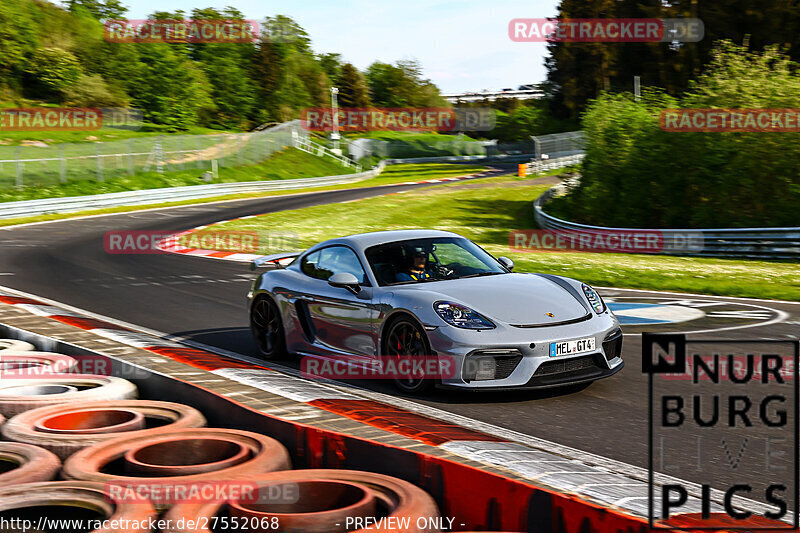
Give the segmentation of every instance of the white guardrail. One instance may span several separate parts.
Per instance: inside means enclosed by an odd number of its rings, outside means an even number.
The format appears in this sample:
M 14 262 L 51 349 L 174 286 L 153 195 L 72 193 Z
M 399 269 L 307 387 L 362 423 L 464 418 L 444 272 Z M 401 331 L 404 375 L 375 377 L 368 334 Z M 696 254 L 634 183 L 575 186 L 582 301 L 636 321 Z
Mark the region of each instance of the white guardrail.
M 521 158 L 530 159 L 531 153 L 505 156 L 450 156 L 383 160 L 375 167 L 369 170 L 352 174 L 321 177 L 278 180 L 240 182 L 129 191 L 96 195 L 42 199 L 0 203 L 0 219 L 4 219 L 119 207 L 182 201 L 235 194 L 300 189 L 322 186 L 352 183 L 376 177 L 388 164 L 482 161 L 511 161 Z
M 97 195 L 30 200 L 4 203 L 0 203 L 0 219 L 42 215 L 46 214 L 63 213 L 126 206 L 131 206 L 182 201 L 235 194 L 299 189 L 356 182 L 374 177 L 381 173 L 385 165 L 382 161 L 378 166 L 365 172 L 333 176 L 278 180 L 226 183 L 120 192 Z
M 679 255 L 721 257 L 742 257 L 762 259 L 783 259 L 800 260 L 800 227 L 764 228 L 681 229 L 655 229 L 604 227 L 581 224 L 560 219 L 544 212 L 543 206 L 563 185 L 556 185 L 534 200 L 534 213 L 536 221 L 540 228 L 572 236 L 576 234 L 603 235 L 615 234 L 621 236 L 627 235 L 660 233 L 665 247 L 659 253 L 667 255 Z

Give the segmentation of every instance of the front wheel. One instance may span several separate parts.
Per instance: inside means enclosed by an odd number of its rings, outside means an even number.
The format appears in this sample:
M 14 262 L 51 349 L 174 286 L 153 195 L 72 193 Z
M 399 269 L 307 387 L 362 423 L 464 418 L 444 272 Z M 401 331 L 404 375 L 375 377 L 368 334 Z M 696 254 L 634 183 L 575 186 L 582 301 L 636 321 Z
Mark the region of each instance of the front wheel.
M 250 314 L 250 320 L 251 332 L 259 350 L 259 354 L 263 359 L 272 360 L 282 358 L 286 353 L 284 332 L 279 309 L 272 298 L 260 296 L 253 303 Z
M 424 331 L 414 322 L 407 318 L 400 318 L 391 323 L 388 329 L 385 344 L 385 357 L 393 359 L 396 363 L 405 358 L 413 359 L 415 357 L 430 357 L 430 351 Z M 397 376 L 393 379 L 395 386 L 406 393 L 415 394 L 420 394 L 431 390 L 435 383 L 433 379 L 411 374 L 407 376 Z

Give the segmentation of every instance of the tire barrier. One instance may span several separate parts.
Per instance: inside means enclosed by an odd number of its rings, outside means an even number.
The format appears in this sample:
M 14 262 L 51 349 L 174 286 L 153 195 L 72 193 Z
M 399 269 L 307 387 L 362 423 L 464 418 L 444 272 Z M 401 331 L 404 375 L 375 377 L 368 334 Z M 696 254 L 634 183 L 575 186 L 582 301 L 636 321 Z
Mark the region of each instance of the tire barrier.
M 0 375 L 4 378 L 22 379 L 27 378 L 35 378 L 40 376 L 72 372 L 77 368 L 78 362 L 73 358 L 64 354 L 14 349 L 4 350 L 0 349 Z
M 32 520 L 34 526 L 41 517 L 53 520 L 71 520 L 75 523 L 93 524 L 108 520 L 111 527 L 93 530 L 99 533 L 150 533 L 149 524 L 157 516 L 154 508 L 147 500 L 128 496 L 123 500 L 114 498 L 105 491 L 102 484 L 70 481 L 53 481 L 55 482 L 29 483 L 0 488 L 0 514 L 5 519 Z M 117 524 L 118 529 L 114 528 L 113 524 Z
M 285 447 L 275 439 L 264 435 L 240 430 L 209 428 L 165 430 L 146 435 L 123 435 L 78 451 L 66 460 L 61 474 L 65 479 L 106 482 L 137 482 L 145 478 L 152 484 L 210 480 L 237 480 L 257 475 L 291 468 L 291 460 Z
M 14 339 L 0 339 L 0 353 L 1 353 L 7 350 L 20 351 L 26 351 L 35 350 L 35 346 L 30 343 Z
M 46 481 L 55 479 L 61 467 L 61 462 L 57 456 L 49 451 L 32 445 L 12 442 L 0 442 L 0 481 L 0 486 Z
M 96 400 L 110 401 L 136 398 L 137 390 L 134 384 L 124 379 L 110 376 L 75 374 L 44 376 L 32 379 L 0 380 L 0 414 L 9 417 L 41 406 L 81 401 Z
M 290 524 L 291 530 L 314 531 L 321 521 L 327 531 L 335 531 L 328 521 L 347 512 L 353 518 L 364 518 L 363 523 L 352 524 L 351 531 L 430 533 L 446 527 L 431 494 L 449 517 L 457 516 L 463 529 L 494 531 L 580 531 L 644 533 L 647 521 L 623 512 L 454 461 L 387 444 L 379 446 L 367 439 L 274 417 L 196 385 L 156 374 L 142 387 L 143 394 L 155 394 L 178 402 L 187 397 L 208 412 L 211 421 L 219 425 L 249 428 L 277 437 L 295 452 L 297 464 L 310 470 L 277 470 L 291 468 L 288 452 L 277 440 L 249 431 L 218 429 L 175 429 L 171 424 L 117 434 L 95 432 L 111 426 L 130 428 L 140 423 L 129 400 L 101 401 L 108 396 L 136 397 L 136 387 L 124 380 L 93 375 L 71 374 L 26 380 L 0 380 L 0 415 L 67 402 L 56 415 L 65 415 L 87 406 L 79 395 L 112 384 L 125 384 L 123 391 L 91 398 L 89 420 L 83 428 L 70 417 L 35 422 L 28 429 L 51 439 L 76 430 L 89 433 L 73 434 L 73 438 L 108 438 L 69 455 L 60 473 L 65 482 L 19 484 L 0 489 L 0 517 L 65 515 L 70 518 L 126 518 L 131 498 L 144 500 L 150 517 L 154 508 L 173 520 L 171 532 L 212 532 L 183 518 L 222 518 L 230 525 L 232 516 L 275 530 L 272 519 Z M 281 508 L 256 490 L 260 485 L 265 489 L 296 486 L 302 497 Z M 46 494 L 38 487 L 52 485 L 83 493 L 75 497 L 59 493 Z M 410 528 L 380 521 L 384 518 L 410 519 Z M 83 502 L 85 489 L 104 505 Z M 366 472 L 375 468 L 408 480 Z M 254 493 L 261 498 L 254 501 L 241 496 Z M 224 520 L 213 531 L 228 528 Z M 349 467 L 357 470 L 312 469 Z M 29 488 L 9 493 L 16 486 Z
M 351 516 L 350 530 L 365 531 L 365 522 L 358 523 L 355 518 L 373 511 L 372 518 L 386 518 L 383 522 L 369 522 L 369 532 L 398 531 L 395 520 L 408 519 L 402 529 L 403 533 L 431 533 L 438 530 L 419 526 L 419 518 L 427 525 L 427 518 L 439 515 L 439 510 L 429 494 L 413 484 L 390 476 L 360 471 L 328 469 L 311 469 L 279 472 L 256 476 L 260 494 L 255 503 L 224 501 L 193 503 L 177 503 L 163 517 L 176 525 L 181 517 L 184 524 L 194 519 L 195 529 L 171 529 L 165 533 L 211 533 L 210 527 L 220 516 L 235 516 L 246 518 L 249 526 L 262 526 L 263 531 L 275 530 L 277 524 L 279 530 L 297 533 L 320 533 L 346 530 L 347 523 L 342 517 Z M 282 494 L 279 487 L 291 484 L 296 485 L 294 503 L 281 503 L 280 496 L 275 503 L 272 498 L 263 496 L 263 492 Z
M 200 428 L 206 425 L 205 417 L 197 409 L 178 403 L 144 400 L 121 400 L 117 401 L 98 401 L 51 405 L 23 412 L 13 417 L 2 428 L 2 435 L 9 440 L 40 446 L 53 452 L 63 460 L 79 450 L 118 437 L 123 432 L 128 436 L 142 437 L 153 432 L 184 428 Z

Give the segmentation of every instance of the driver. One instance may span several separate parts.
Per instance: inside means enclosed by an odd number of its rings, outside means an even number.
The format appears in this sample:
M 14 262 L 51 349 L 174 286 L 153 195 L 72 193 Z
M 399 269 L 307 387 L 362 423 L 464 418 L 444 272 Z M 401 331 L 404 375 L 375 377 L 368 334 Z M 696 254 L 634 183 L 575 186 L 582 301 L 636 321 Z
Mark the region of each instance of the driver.
M 407 268 L 407 272 L 401 272 L 396 275 L 396 281 L 399 282 L 424 280 L 432 278 L 434 274 L 431 270 L 427 269 L 428 252 L 422 246 L 416 246 L 411 250 L 410 263 Z

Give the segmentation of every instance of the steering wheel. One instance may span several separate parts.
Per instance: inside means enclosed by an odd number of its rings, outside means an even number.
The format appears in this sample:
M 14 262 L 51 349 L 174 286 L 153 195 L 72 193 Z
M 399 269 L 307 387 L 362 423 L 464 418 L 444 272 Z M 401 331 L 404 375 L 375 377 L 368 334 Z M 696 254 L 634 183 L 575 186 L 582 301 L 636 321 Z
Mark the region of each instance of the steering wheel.
M 444 265 L 440 264 L 436 266 L 436 271 L 442 278 L 446 279 L 450 278 L 457 273 L 457 271 L 464 267 L 459 262 L 449 263 L 450 264 Z

